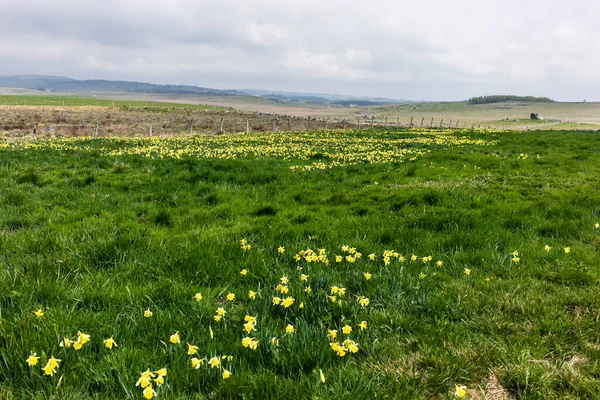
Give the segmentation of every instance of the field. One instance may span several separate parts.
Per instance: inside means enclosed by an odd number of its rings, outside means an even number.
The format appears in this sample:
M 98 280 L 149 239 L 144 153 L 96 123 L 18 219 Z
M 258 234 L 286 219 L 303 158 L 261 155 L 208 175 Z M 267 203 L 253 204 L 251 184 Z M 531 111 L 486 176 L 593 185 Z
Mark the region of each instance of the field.
M 600 102 L 566 103 L 537 103 L 517 102 L 473 105 L 463 102 L 434 102 L 358 107 L 347 107 L 285 103 L 253 96 L 222 96 L 218 97 L 128 93 L 81 93 L 73 99 L 73 94 L 46 93 L 22 89 L 0 89 L 0 109 L 10 109 L 14 114 L 18 106 L 44 106 L 45 110 L 64 111 L 66 106 L 70 113 L 87 113 L 91 106 L 105 113 L 113 113 L 121 108 L 140 112 L 144 110 L 182 115 L 191 113 L 197 115 L 199 124 L 207 127 L 202 132 L 214 132 L 218 122 L 213 116 L 199 113 L 205 109 L 221 110 L 219 117 L 226 116 L 224 131 L 232 132 L 245 130 L 245 119 L 256 120 L 256 130 L 272 130 L 272 119 L 278 120 L 279 129 L 287 128 L 287 119 L 291 118 L 290 130 L 324 128 L 327 119 L 332 123 L 347 120 L 347 126 L 357 128 L 357 119 L 364 126 L 368 126 L 373 118 L 377 126 L 384 126 L 387 120 L 388 126 L 409 126 L 411 119 L 415 127 L 432 125 L 438 128 L 442 122 L 445 128 L 452 122 L 452 127 L 490 127 L 498 129 L 527 130 L 600 130 Z M 530 120 L 530 113 L 538 113 L 545 118 L 540 121 Z M 306 121 L 310 117 L 314 122 L 309 126 Z M 241 116 L 232 119 L 233 114 Z M 91 123 L 99 122 L 97 117 Z
M 0 146 L 0 397 L 5 399 L 156 398 L 174 399 L 233 398 L 343 398 L 448 399 L 460 395 L 474 399 L 600 398 L 600 228 L 600 136 L 596 132 L 373 129 L 236 134 L 204 136 L 98 138 L 70 137 L 47 140 L 5 140 Z

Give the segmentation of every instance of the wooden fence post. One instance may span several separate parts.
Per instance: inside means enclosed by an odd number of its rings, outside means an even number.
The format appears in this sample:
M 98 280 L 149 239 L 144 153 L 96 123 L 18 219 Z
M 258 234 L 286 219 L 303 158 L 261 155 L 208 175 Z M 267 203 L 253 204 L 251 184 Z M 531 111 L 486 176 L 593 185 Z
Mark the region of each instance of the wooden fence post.
M 307 128 L 309 131 L 310 129 L 310 119 L 311 121 L 310 117 L 308 117 Z
M 325 130 L 328 130 L 328 128 L 329 116 L 326 120 Z
M 386 115 L 385 120 L 385 125 L 387 128 L 388 124 L 388 118 Z
M 458 127 L 459 121 L 458 119 L 455 126 L 456 129 Z
M 396 127 L 397 126 L 401 125 L 400 124 L 399 117 L 397 117 Z
M 249 121 L 247 118 L 246 123 L 246 133 L 249 133 Z
M 412 116 L 409 124 L 409 128 L 412 128 L 413 124 L 413 118 Z
M 291 131 L 291 127 L 290 118 L 288 118 L 287 123 L 288 127 L 288 131 Z
M 372 115 L 371 122 L 371 129 L 375 128 L 374 127 L 374 121 L 375 117 L 373 116 Z
M 441 119 L 440 125 L 440 129 L 443 125 L 443 119 Z
M 420 127 L 422 128 L 423 127 L 424 117 L 422 117 L 422 119 Z
M 151 122 L 149 129 L 149 135 L 151 138 L 153 134 L 152 130 L 153 128 L 153 124 Z
M 360 119 L 357 119 L 358 130 L 361 130 Z
M 276 128 L 276 121 L 274 118 L 272 126 L 272 131 L 275 132 Z
M 343 123 L 343 128 L 345 131 L 347 124 L 347 122 L 344 118 Z
M 221 117 L 220 126 L 220 133 L 224 132 L 223 131 L 224 119 L 225 118 Z
M 99 125 L 100 124 L 96 123 L 94 136 L 95 140 L 98 136 L 98 131 Z
M 450 120 L 449 124 L 449 128 L 453 127 L 452 126 L 452 120 Z
M 193 133 L 193 121 L 194 120 L 190 121 L 190 132 L 189 132 L 191 136 Z
M 37 141 L 37 124 L 34 124 L 33 127 L 33 137 L 34 141 Z
M 430 128 L 433 128 L 433 124 L 434 118 L 431 119 Z

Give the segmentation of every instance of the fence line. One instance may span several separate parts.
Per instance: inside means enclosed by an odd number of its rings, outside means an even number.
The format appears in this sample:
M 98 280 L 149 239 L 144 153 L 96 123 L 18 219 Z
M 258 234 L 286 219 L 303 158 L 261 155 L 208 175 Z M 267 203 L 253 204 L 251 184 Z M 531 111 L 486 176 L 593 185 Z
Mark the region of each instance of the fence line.
M 94 122 L 76 123 L 48 123 L 38 122 L 29 124 L 29 131 L 35 141 L 39 136 L 57 136 L 57 130 L 62 132 L 58 136 L 77 136 L 110 137 L 147 136 L 152 137 L 156 134 L 170 136 L 185 135 L 186 131 L 189 135 L 200 134 L 218 134 L 243 132 L 244 128 L 240 124 L 239 118 L 232 118 L 233 122 L 224 117 L 207 121 L 199 118 L 186 121 L 172 122 L 168 125 L 162 124 L 159 133 L 152 121 L 138 123 L 134 126 L 127 124 L 114 124 Z M 390 128 L 388 117 L 377 121 L 374 116 L 356 119 L 356 124 L 345 118 L 328 117 L 324 118 L 306 117 L 290 117 L 284 118 L 280 116 L 272 119 L 245 118 L 245 132 L 275 132 L 280 131 L 278 121 L 287 119 L 287 131 L 292 132 L 329 129 L 360 130 L 364 129 L 364 121 L 370 121 L 369 128 Z M 439 124 L 435 123 L 435 118 L 431 119 L 429 126 L 424 126 L 425 117 L 422 117 L 419 128 L 434 129 L 459 129 L 460 120 L 456 120 L 454 126 L 451 119 L 449 123 L 445 123 L 443 118 L 439 120 Z M 28 136 L 27 131 L 27 126 L 7 126 L 3 127 L 0 122 L 0 139 L 10 137 L 17 131 L 16 137 Z M 405 128 L 412 129 L 417 127 L 412 116 L 409 121 L 401 122 L 399 116 L 394 126 L 392 122 L 392 128 Z M 463 121 L 462 129 L 466 129 L 468 121 Z M 126 134 L 114 132 L 119 129 L 124 130 Z M 472 124 L 470 129 L 475 129 L 476 124 Z M 481 124 L 476 126 L 481 129 Z M 488 129 L 488 125 L 483 128 Z

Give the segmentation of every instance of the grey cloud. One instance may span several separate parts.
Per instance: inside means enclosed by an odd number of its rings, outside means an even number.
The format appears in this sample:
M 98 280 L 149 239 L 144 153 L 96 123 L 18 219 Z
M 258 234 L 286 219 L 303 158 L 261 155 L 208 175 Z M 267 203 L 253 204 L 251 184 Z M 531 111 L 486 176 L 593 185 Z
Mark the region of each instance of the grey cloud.
M 254 87 L 280 90 L 334 92 L 422 99 L 458 99 L 489 93 L 541 94 L 567 100 L 591 99 L 600 64 L 600 27 L 594 20 L 600 9 L 600 3 L 578 0 L 566 3 L 555 0 L 423 0 L 419 1 L 377 0 L 366 2 L 351 0 L 298 0 L 289 4 L 264 0 L 250 2 L 238 0 L 207 1 L 111 0 L 92 2 L 69 0 L 42 1 L 2 0 L 0 7 L 5 22 L 0 25 L 0 74 L 31 73 L 65 75 L 82 78 L 132 79 L 162 83 L 178 83 L 227 88 Z

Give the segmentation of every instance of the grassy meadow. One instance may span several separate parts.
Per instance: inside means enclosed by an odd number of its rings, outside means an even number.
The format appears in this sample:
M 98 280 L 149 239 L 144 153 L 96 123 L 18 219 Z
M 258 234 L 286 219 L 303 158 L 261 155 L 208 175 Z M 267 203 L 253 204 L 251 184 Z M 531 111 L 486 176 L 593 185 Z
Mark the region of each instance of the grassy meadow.
M 0 143 L 0 399 L 143 399 L 274 398 L 363 399 L 535 399 L 600 397 L 600 136 L 597 132 L 379 129 L 358 131 L 312 131 L 153 138 L 71 138 Z

